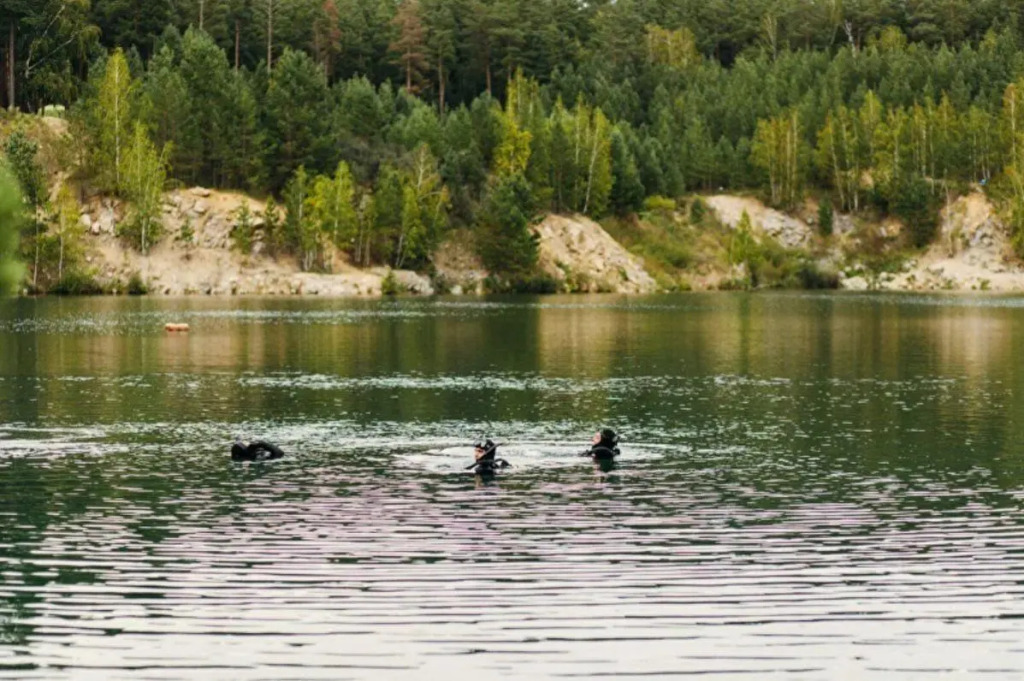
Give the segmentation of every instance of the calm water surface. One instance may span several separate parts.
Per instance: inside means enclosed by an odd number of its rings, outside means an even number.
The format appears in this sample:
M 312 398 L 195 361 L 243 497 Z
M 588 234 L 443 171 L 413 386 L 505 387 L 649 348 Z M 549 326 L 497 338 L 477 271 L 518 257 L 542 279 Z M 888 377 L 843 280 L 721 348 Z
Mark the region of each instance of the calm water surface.
M 23 300 L 0 302 L 0 679 L 365 679 L 740 676 L 793 679 L 1022 678 L 1024 669 L 1024 299 L 722 294 L 629 298 L 606 296 L 379 302 L 310 300 Z M 626 437 L 620 468 L 605 474 L 574 455 L 602 423 L 618 427 Z M 501 439 L 514 468 L 494 482 L 461 470 L 472 460 L 470 444 L 482 435 Z M 234 436 L 275 440 L 291 454 L 266 464 L 231 464 L 226 453 Z M 189 335 L 164 334 L 165 321 L 187 321 Z

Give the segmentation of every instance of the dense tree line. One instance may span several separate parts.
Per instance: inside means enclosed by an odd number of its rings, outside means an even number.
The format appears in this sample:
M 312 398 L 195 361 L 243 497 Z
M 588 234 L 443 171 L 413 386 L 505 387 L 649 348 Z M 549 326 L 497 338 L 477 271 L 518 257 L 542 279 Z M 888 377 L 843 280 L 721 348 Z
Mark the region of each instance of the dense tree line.
M 874 207 L 904 216 L 919 244 L 930 239 L 938 206 L 972 182 L 992 184 L 1024 217 L 1024 53 L 1016 4 L 989 0 L 474 0 L 0 0 L 0 26 L 7 26 L 3 76 L 5 101 L 31 111 L 53 103 L 67 104 L 90 150 L 87 165 L 96 183 L 132 201 L 131 239 L 143 249 L 152 240 L 160 186 L 165 173 L 182 182 L 245 189 L 277 198 L 265 227 L 269 248 L 293 251 L 309 269 L 324 266 L 331 243 L 357 262 L 422 267 L 446 228 L 473 227 L 490 264 L 514 274 L 528 271 L 535 246 L 525 234 L 530 215 L 536 210 L 581 211 L 595 216 L 638 210 L 645 197 L 721 188 L 760 189 L 775 205 L 794 205 L 808 189 L 831 192 L 837 207 L 853 211 Z

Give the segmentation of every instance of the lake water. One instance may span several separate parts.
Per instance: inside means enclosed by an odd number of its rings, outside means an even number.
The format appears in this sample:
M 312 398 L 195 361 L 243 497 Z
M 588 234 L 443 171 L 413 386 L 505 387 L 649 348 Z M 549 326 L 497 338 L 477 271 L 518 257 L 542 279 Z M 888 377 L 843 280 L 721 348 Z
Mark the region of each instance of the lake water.
M 13 300 L 0 303 L 0 679 L 369 679 L 738 676 L 787 679 L 1022 678 L 1024 667 L 1024 299 L 866 295 L 692 295 L 635 298 L 617 296 L 377 301 L 206 299 Z M 601 424 L 620 429 L 625 440 L 619 469 L 604 473 L 577 455 Z M 514 468 L 490 482 L 466 472 L 474 439 L 498 438 Z M 290 455 L 264 464 L 232 464 L 227 450 L 234 437 L 272 439 Z M 190 323 L 190 334 L 166 334 L 167 321 Z

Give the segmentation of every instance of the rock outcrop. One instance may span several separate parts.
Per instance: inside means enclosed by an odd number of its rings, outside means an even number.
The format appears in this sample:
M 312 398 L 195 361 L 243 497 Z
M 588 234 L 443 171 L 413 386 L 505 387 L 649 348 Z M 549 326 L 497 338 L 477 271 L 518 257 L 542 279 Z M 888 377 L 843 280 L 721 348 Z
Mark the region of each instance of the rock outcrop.
M 534 228 L 539 240 L 539 261 L 541 269 L 572 290 L 594 292 L 647 293 L 657 291 L 657 284 L 644 268 L 641 260 L 627 251 L 597 223 L 583 216 L 550 215 Z
M 721 222 L 734 229 L 740 223 L 743 213 L 747 213 L 755 230 L 759 230 L 771 237 L 787 248 L 800 248 L 808 246 L 813 235 L 813 228 L 803 221 L 770 208 L 756 199 L 729 195 L 718 195 L 705 198 L 708 206 L 713 209 Z
M 984 290 L 1005 292 L 1024 291 L 1024 269 L 1012 255 L 1008 229 L 999 218 L 987 197 L 979 190 L 954 202 L 942 212 L 939 234 L 935 242 L 920 259 L 908 262 L 902 272 L 883 274 L 873 286 L 882 290 L 931 290 L 980 291 Z M 868 288 L 869 283 L 862 275 L 842 280 L 843 288 L 858 289 Z

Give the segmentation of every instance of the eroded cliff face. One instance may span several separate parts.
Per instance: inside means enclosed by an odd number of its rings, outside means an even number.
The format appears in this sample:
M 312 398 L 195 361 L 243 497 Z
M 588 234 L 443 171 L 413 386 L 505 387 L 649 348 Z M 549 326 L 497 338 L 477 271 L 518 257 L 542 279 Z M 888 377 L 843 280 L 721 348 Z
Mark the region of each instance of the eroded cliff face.
M 260 240 L 264 203 L 239 193 L 213 191 L 197 187 L 166 193 L 162 213 L 163 235 L 145 256 L 127 247 L 116 237 L 117 225 L 124 217 L 124 206 L 114 198 L 94 197 L 83 206 L 87 261 L 103 282 L 123 282 L 137 272 L 153 294 L 379 296 L 386 268 L 355 269 L 338 253 L 331 260 L 332 274 L 302 272 L 294 257 L 267 257 Z M 1009 231 L 986 196 L 979 191 L 958 199 L 943 211 L 938 238 L 923 254 L 906 262 L 901 271 L 869 276 L 858 264 L 858 239 L 873 233 L 892 239 L 902 227 L 893 219 L 877 224 L 862 222 L 846 215 L 837 215 L 833 237 L 825 242 L 817 237 L 813 205 L 787 215 L 749 197 L 718 195 L 704 199 L 724 226 L 734 229 L 746 211 L 757 236 L 775 240 L 787 248 L 814 250 L 820 258 L 841 267 L 840 287 L 855 290 L 874 288 L 885 290 L 1024 291 L 1024 268 L 1012 252 Z M 626 250 L 597 223 L 584 216 L 549 215 L 534 227 L 539 242 L 539 266 L 567 291 L 643 294 L 659 290 L 640 258 Z M 433 259 L 438 274 L 452 293 L 481 293 L 487 273 L 473 250 L 471 234 L 457 231 L 437 251 Z M 251 251 L 243 254 L 234 246 L 231 236 L 243 204 L 248 206 L 256 232 Z M 412 272 L 395 272 L 400 289 L 430 295 L 435 289 L 429 278 Z M 704 277 L 712 289 L 716 279 Z
M 840 279 L 840 287 L 857 291 L 869 289 L 921 291 L 944 290 L 960 291 L 983 290 L 1011 292 L 1024 290 L 1024 268 L 1011 250 L 1009 230 L 986 195 L 979 190 L 955 200 L 941 212 L 939 232 L 934 242 L 918 257 L 907 260 L 901 271 L 868 276 L 859 265 L 861 244 L 857 241 L 869 233 L 887 239 L 897 237 L 904 227 L 892 218 L 876 223 L 858 221 L 850 215 L 836 214 L 834 235 L 828 242 L 819 244 L 826 260 L 835 263 L 847 262 Z M 770 208 L 753 198 L 728 195 L 709 196 L 706 201 L 723 224 L 735 229 L 746 211 L 756 233 L 772 238 L 788 248 L 808 248 L 815 244 L 816 234 L 814 220 L 816 206 L 807 206 L 791 215 Z
M 639 294 L 657 291 L 657 284 L 644 268 L 642 260 L 630 253 L 617 242 L 597 223 L 584 216 L 549 215 L 534 229 L 539 238 L 539 267 L 571 290 L 587 292 L 610 292 Z
M 1002 292 L 1024 291 L 1024 269 L 1012 250 L 1009 230 L 987 197 L 979 191 L 960 198 L 942 211 L 939 233 L 935 241 L 919 258 L 909 261 L 902 271 L 882 275 L 874 285 L 881 290 L 904 290 L 927 291 L 931 290 L 976 291 L 986 290 Z M 860 275 L 843 279 L 844 288 L 865 289 L 871 283 Z
M 117 223 L 124 218 L 124 207 L 110 198 L 93 198 L 83 208 L 83 224 L 90 236 L 88 260 L 103 282 L 125 281 L 132 273 L 138 273 L 154 295 L 274 295 L 375 296 L 381 294 L 381 283 L 388 270 L 384 268 L 359 269 L 351 266 L 339 254 L 333 257 L 331 274 L 302 272 L 297 261 L 290 257 L 271 258 L 265 254 L 261 238 L 263 203 L 238 193 L 212 191 L 198 187 L 168 192 L 164 198 L 162 221 L 164 234 L 145 255 L 126 247 L 116 236 Z M 250 253 L 240 253 L 233 245 L 231 234 L 238 222 L 238 212 L 244 203 L 248 207 L 256 234 Z M 429 280 L 412 272 L 395 272 L 401 287 L 419 293 L 432 293 Z

